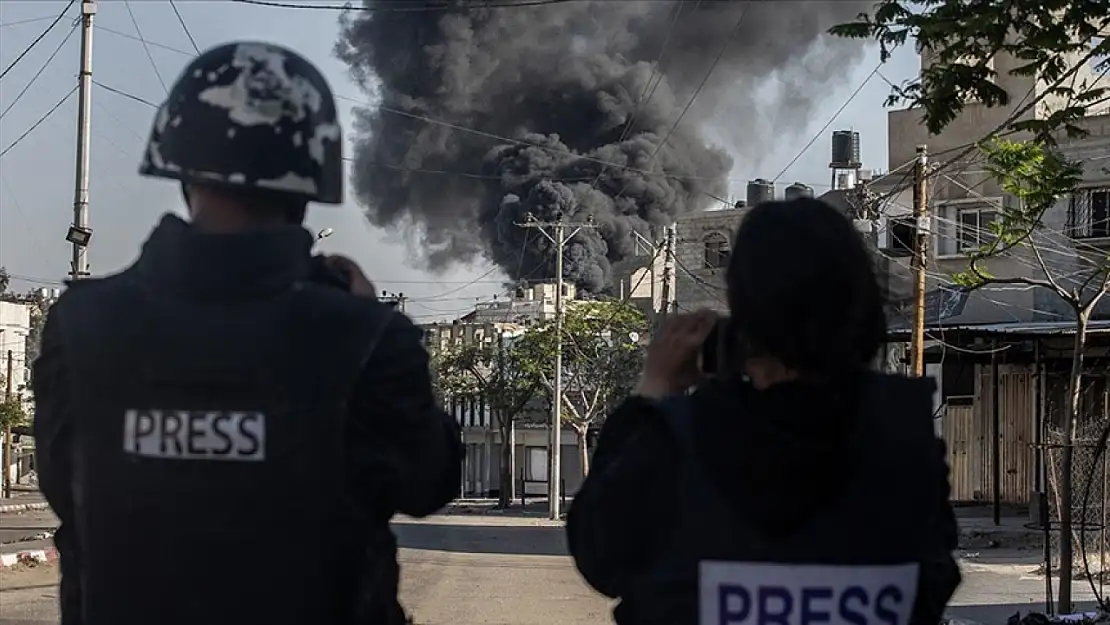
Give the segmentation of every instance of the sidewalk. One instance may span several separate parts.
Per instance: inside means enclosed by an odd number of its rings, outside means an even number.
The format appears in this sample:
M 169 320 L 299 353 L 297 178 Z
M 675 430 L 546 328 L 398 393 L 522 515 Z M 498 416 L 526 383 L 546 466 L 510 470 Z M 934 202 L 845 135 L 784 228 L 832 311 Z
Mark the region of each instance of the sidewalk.
M 14 491 L 11 498 L 0 498 L 0 514 L 18 512 L 50 509 L 48 505 L 40 492 L 34 491 Z

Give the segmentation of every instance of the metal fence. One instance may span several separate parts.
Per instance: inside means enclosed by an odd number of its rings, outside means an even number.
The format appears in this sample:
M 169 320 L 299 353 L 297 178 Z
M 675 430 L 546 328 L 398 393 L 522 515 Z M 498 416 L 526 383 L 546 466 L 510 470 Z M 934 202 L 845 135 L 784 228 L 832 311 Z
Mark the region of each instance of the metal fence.
M 1110 430 L 1107 395 L 1110 364 L 1105 358 L 1089 361 L 1081 386 L 1078 417 L 1074 427 L 1072 441 L 1072 504 L 1073 570 L 1075 580 L 1086 579 L 1101 603 L 1109 590 L 1110 572 L 1110 456 L 1107 452 L 1107 435 Z M 1066 408 L 1069 382 L 1068 375 L 1060 373 L 1048 377 L 1046 387 L 1045 471 L 1048 489 L 1047 498 L 1050 526 L 1048 558 L 1054 575 L 1058 575 L 1060 564 L 1060 512 L 1062 499 L 1064 438 L 1063 425 L 1067 416 Z

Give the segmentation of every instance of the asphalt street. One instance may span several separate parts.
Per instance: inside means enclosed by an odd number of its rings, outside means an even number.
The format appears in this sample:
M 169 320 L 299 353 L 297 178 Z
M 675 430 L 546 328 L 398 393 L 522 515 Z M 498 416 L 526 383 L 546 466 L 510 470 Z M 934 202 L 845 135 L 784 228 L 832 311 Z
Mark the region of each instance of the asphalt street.
M 402 550 L 402 600 L 420 625 L 576 625 L 609 623 L 610 602 L 591 591 L 579 578 L 565 550 L 562 528 L 542 518 L 478 514 L 470 515 L 441 515 L 422 521 L 402 520 L 394 524 Z M 1034 551 L 983 550 L 961 554 L 965 581 L 950 607 L 950 615 L 993 625 L 1020 611 L 1043 610 L 1044 579 L 1032 574 L 1037 555 Z M 56 589 L 57 573 L 54 564 L 0 569 L 0 625 L 57 625 Z M 0 518 L 0 536 L 14 536 L 21 532 L 34 534 L 45 520 L 25 512 L 17 525 L 9 513 Z M 1085 580 L 1075 583 L 1075 599 L 1089 602 L 1093 595 Z M 48 541 L 38 540 L 24 544 L 40 549 Z

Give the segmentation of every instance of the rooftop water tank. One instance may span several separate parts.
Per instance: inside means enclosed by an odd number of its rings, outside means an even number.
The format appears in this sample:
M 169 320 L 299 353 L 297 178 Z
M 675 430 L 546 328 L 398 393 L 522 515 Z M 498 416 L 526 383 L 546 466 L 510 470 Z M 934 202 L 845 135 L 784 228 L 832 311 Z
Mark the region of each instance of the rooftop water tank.
M 753 207 L 765 202 L 769 202 L 774 200 L 774 186 L 772 182 L 764 179 L 757 179 L 747 183 L 747 206 Z
M 786 188 L 784 194 L 787 200 L 798 198 L 810 198 L 814 197 L 814 191 L 812 187 L 799 182 L 796 182 Z
M 855 169 L 861 167 L 860 142 L 859 132 L 854 131 L 834 131 L 832 135 L 832 157 L 830 167 L 844 169 Z

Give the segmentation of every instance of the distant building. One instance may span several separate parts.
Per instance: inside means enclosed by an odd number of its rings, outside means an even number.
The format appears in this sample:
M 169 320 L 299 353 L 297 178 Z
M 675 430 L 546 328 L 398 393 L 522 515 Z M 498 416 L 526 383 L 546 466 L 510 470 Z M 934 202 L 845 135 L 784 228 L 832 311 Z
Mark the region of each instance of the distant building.
M 5 393 L 6 386 L 9 382 L 16 397 L 25 398 L 24 389 L 29 380 L 29 363 L 27 357 L 27 342 L 31 329 L 31 305 L 5 301 L 0 301 L 0 378 L 6 378 L 8 356 L 10 352 L 12 365 L 11 381 L 4 379 L 5 385 L 0 385 L 0 393 Z M 19 463 L 23 456 L 17 453 L 8 467 L 4 467 L 9 473 L 13 482 L 19 481 L 21 475 L 30 467 L 21 467 Z M 4 433 L 0 431 L 0 445 L 4 444 Z
M 505 306 L 480 309 L 455 322 L 424 324 L 426 347 L 433 356 L 456 347 L 478 344 L 510 346 L 513 340 L 522 334 L 526 326 L 554 315 L 553 301 L 549 304 L 545 300 L 554 296 L 553 284 L 531 286 L 522 297 L 505 301 Z M 460 497 L 494 497 L 505 486 L 501 484 L 502 437 L 494 415 L 481 399 L 454 397 L 443 397 L 444 407 L 460 424 L 465 451 Z M 518 495 L 523 492 L 533 496 L 546 494 L 550 457 L 548 453 L 550 410 L 542 392 L 537 394 L 536 400 L 517 417 L 511 437 L 515 450 L 512 471 Z M 568 494 L 575 492 L 582 482 L 580 465 L 572 460 L 578 458 L 578 449 L 574 431 L 567 427 L 562 432 L 562 452 L 564 460 L 561 464 L 562 483 Z M 520 323 L 464 320 L 483 314 L 488 317 L 507 316 L 522 319 Z

